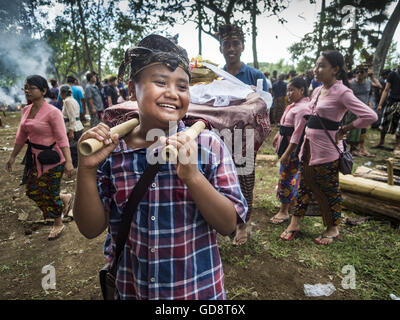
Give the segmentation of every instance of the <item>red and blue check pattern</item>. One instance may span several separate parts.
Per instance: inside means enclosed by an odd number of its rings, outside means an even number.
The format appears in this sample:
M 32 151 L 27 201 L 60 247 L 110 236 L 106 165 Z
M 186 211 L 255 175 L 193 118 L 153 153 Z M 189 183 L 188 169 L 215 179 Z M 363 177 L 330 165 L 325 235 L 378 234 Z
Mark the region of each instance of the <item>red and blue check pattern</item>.
M 129 236 L 118 265 L 116 285 L 120 299 L 225 299 L 223 269 L 217 243 L 217 232 L 205 221 L 191 197 L 187 186 L 178 178 L 174 164 L 163 164 L 133 217 Z M 99 194 L 110 217 L 108 232 L 104 248 L 105 257 L 111 263 L 115 248 L 115 241 L 124 206 L 132 189 L 143 173 L 146 167 L 146 149 L 130 149 L 121 138 L 120 144 L 98 168 L 98 186 Z M 244 221 L 248 209 L 246 201 L 241 192 L 234 163 L 228 150 L 220 138 L 213 132 L 204 130 L 199 137 L 198 168 L 214 188 L 233 202 L 238 216 L 238 221 Z M 179 122 L 178 130 L 184 130 L 183 122 Z

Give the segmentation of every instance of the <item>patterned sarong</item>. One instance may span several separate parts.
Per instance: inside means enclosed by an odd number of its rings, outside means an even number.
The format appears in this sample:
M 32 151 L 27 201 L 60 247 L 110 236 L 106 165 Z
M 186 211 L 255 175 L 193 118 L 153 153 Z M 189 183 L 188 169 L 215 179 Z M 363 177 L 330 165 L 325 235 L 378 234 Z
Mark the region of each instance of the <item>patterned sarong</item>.
M 303 158 L 300 167 L 300 173 L 301 177 L 298 195 L 295 202 L 294 215 L 301 217 L 305 215 L 311 200 L 311 191 L 313 196 L 317 201 L 321 212 L 324 224 L 327 227 L 340 224 L 341 220 L 341 213 L 343 206 L 343 201 L 339 186 L 339 173 L 338 169 L 339 165 L 339 160 L 318 165 L 309 166 L 310 152 L 308 139 L 306 140 L 304 150 Z
M 43 213 L 44 219 L 61 217 L 64 209 L 64 204 L 60 197 L 60 187 L 62 175 L 63 175 L 64 163 L 46 171 L 39 179 L 36 167 L 35 165 L 32 169 L 32 173 L 29 177 L 26 183 L 26 195 L 37 204 Z
M 299 162 L 298 157 L 293 154 L 292 155 L 288 165 L 284 167 L 281 163 L 280 170 L 280 178 L 278 184 L 277 197 L 279 201 L 283 204 L 293 203 L 298 194 L 299 182 L 299 176 L 298 172 L 299 166 Z
M 379 127 L 382 133 L 389 134 L 393 134 L 400 135 L 400 102 L 389 102 L 385 107 L 383 111 L 382 116 L 381 123 Z

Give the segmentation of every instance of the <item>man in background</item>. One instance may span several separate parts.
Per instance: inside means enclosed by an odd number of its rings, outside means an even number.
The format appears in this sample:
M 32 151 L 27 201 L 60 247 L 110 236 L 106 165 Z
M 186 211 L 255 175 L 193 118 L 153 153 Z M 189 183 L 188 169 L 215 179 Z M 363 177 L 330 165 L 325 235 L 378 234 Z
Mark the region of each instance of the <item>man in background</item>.
M 101 121 L 104 108 L 101 94 L 96 84 L 97 80 L 97 76 L 95 72 L 90 72 L 85 76 L 88 82 L 86 86 L 85 91 L 86 100 L 88 108 L 90 115 L 90 126 L 91 128 L 97 125 Z
M 256 87 L 258 79 L 262 79 L 264 91 L 269 92 L 267 82 L 265 76 L 261 71 L 247 65 L 241 61 L 241 55 L 244 50 L 244 34 L 240 27 L 228 24 L 226 25 L 221 25 L 217 34 L 220 42 L 220 51 L 224 56 L 226 64 L 223 69 L 233 75 L 246 84 Z M 245 197 L 248 204 L 248 212 L 246 218 L 246 223 L 238 223 L 235 235 L 233 241 L 233 245 L 238 246 L 242 245 L 247 242 L 248 236 L 247 227 L 251 214 L 252 209 L 253 193 L 255 181 L 255 171 L 254 160 L 252 173 L 247 175 L 239 174 L 239 178 L 241 189 Z M 236 166 L 238 168 L 237 163 Z

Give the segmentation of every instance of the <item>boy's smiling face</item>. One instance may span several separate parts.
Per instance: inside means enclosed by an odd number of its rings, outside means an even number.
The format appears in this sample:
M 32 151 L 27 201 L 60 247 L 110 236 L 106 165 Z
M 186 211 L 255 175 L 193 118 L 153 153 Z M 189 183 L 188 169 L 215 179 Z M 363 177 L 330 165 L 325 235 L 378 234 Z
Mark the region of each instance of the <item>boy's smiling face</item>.
M 187 112 L 190 98 L 189 93 L 189 77 L 185 71 L 179 67 L 172 71 L 163 64 L 158 64 L 147 68 L 140 72 L 140 76 L 138 82 L 130 81 L 129 84 L 130 90 L 134 99 L 138 101 L 140 119 L 141 123 L 147 127 L 162 128 L 168 128 L 169 122 L 172 121 L 176 122 L 182 119 Z

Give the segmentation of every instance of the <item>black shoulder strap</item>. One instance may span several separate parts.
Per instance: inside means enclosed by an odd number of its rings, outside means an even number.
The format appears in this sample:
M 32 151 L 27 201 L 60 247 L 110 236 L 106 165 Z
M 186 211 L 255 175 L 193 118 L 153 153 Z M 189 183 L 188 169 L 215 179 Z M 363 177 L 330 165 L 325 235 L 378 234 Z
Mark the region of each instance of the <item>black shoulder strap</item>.
M 122 219 L 120 223 L 116 240 L 116 248 L 113 262 L 110 270 L 114 276 L 117 270 L 117 267 L 120 255 L 125 245 L 130 230 L 132 218 L 134 213 L 135 213 L 140 202 L 147 191 L 150 185 L 160 168 L 160 164 L 158 162 L 153 165 L 149 163 L 143 174 L 133 189 L 125 206 L 123 210 Z
M 316 115 L 322 127 L 323 127 L 326 134 L 339 153 L 340 154 L 342 154 L 342 152 L 337 145 L 328 132 L 324 124 L 323 123 L 323 122 L 317 113 L 316 114 Z

